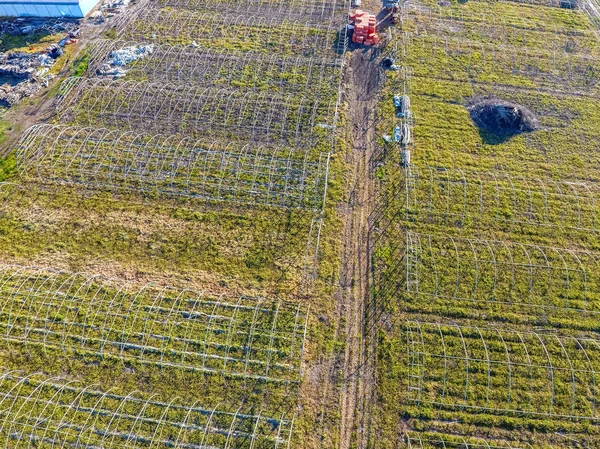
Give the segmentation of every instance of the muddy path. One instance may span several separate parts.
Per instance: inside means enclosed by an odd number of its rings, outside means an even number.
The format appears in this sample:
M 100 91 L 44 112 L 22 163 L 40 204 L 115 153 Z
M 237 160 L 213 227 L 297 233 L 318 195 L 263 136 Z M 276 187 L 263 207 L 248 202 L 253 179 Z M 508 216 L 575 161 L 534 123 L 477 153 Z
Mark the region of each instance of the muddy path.
M 369 349 L 363 335 L 365 308 L 369 292 L 369 256 L 368 252 L 369 218 L 373 206 L 374 198 L 371 162 L 375 147 L 375 113 L 383 78 L 380 69 L 379 49 L 362 49 L 353 50 L 346 75 L 347 83 L 346 99 L 348 128 L 347 133 L 351 147 L 346 160 L 351 170 L 346 189 L 347 199 L 340 209 L 345 221 L 343 241 L 342 264 L 338 302 L 340 306 L 343 326 L 340 330 L 345 340 L 345 351 L 341 369 L 345 377 L 341 383 L 340 400 L 341 415 L 339 449 L 348 449 L 354 445 L 353 438 L 360 449 L 368 446 L 369 426 L 369 409 L 374 381 L 373 358 L 367 356 Z

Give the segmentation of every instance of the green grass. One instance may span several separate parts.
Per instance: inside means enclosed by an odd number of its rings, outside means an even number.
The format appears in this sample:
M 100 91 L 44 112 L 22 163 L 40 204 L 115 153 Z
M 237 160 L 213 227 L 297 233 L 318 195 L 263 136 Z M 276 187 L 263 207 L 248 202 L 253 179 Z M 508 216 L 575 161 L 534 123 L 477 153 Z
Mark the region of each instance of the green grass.
M 51 44 L 59 41 L 63 35 L 57 34 L 52 35 L 46 30 L 33 33 L 21 35 L 4 34 L 0 36 L 0 51 L 4 52 L 13 51 L 24 51 L 29 52 L 33 46 L 35 52 L 46 47 Z
M 98 357 L 83 349 L 49 347 L 45 352 L 35 345 L 25 346 L 15 341 L 0 349 L 0 365 L 7 369 L 19 369 L 27 373 L 39 371 L 79 381 L 81 385 L 101 384 L 102 389 L 124 394 L 136 390 L 147 396 L 154 394 L 165 402 L 181 395 L 187 404 L 200 399 L 203 406 L 231 409 L 243 402 L 245 408 L 278 418 L 282 415 L 291 416 L 301 407 L 302 412 L 295 422 L 296 436 L 293 443 L 316 448 L 320 437 L 315 431 L 324 421 L 326 439 L 336 440 L 338 407 L 322 402 L 323 395 L 332 395 L 323 385 L 329 380 L 331 364 L 344 353 L 344 344 L 334 335 L 339 313 L 332 298 L 337 287 L 340 268 L 339 257 L 343 226 L 337 208 L 343 196 L 348 169 L 344 162 L 345 146 L 338 142 L 338 151 L 332 159 L 329 176 L 327 201 L 322 216 L 322 227 L 310 229 L 319 212 L 263 207 L 245 207 L 223 202 L 169 200 L 135 192 L 80 189 L 21 179 L 15 171 L 15 155 L 3 160 L 0 180 L 20 184 L 0 186 L 0 257 L 4 262 L 97 274 L 141 285 L 147 282 L 206 291 L 214 295 L 244 295 L 284 299 L 311 309 L 304 358 L 308 381 L 297 393 L 295 386 L 273 385 L 217 374 L 200 374 L 178 369 L 163 369 L 128 358 L 122 362 L 111 356 Z M 216 50 L 231 49 L 243 52 L 259 48 L 264 54 L 297 57 L 316 43 L 332 37 L 332 32 L 317 29 L 282 29 L 290 39 L 285 41 L 272 27 L 224 27 L 221 39 L 198 42 Z M 267 85 L 259 76 L 258 85 L 260 91 L 284 97 L 307 81 L 303 66 L 296 72 L 272 73 L 273 82 Z M 169 43 L 191 43 L 193 36 L 181 29 L 164 30 L 156 24 L 146 24 L 153 32 L 169 38 Z M 318 127 L 311 156 L 331 149 L 331 135 Z M 245 92 L 251 89 L 252 70 L 234 75 L 233 87 Z M 86 54 L 69 65 L 71 75 L 80 76 L 88 69 L 89 59 Z M 305 281 L 306 268 L 313 269 L 316 234 L 320 230 L 320 242 L 314 280 Z M 320 88 L 319 93 L 327 100 L 336 100 L 336 82 Z M 233 130 L 229 127 L 215 138 L 216 144 L 232 142 Z M 59 323 L 67 321 L 68 316 L 58 311 L 49 315 Z M 324 111 L 317 118 L 317 123 L 330 117 L 331 111 Z M 303 127 L 307 121 L 307 115 L 294 116 Z M 333 50 L 327 46 L 316 51 L 329 56 Z M 236 340 L 234 351 L 241 351 L 242 342 Z M 215 87 L 227 86 L 222 80 L 215 80 Z M 113 39 L 117 35 L 110 30 L 104 34 Z M 21 323 L 24 315 L 18 313 L 14 315 Z M 98 111 L 84 111 L 92 117 Z M 167 136 L 170 130 L 160 129 Z
M 71 76 L 80 77 L 85 73 L 88 68 L 89 62 L 89 54 L 84 54 L 72 63 L 72 67 L 70 71 Z
M 508 332 L 547 332 L 571 342 L 573 336 L 597 338 L 597 319 L 594 314 L 564 309 L 570 297 L 574 309 L 584 308 L 585 285 L 594 299 L 600 274 L 597 263 L 598 231 L 594 229 L 599 210 L 589 194 L 571 190 L 556 194 L 560 180 L 597 183 L 600 154 L 596 143 L 600 138 L 595 62 L 584 59 L 600 51 L 589 19 L 582 12 L 505 2 L 470 2 L 421 14 L 411 14 L 403 26 L 415 36 L 401 64 L 413 70 L 411 106 L 415 122 L 412 160 L 420 177 L 413 183 L 406 182 L 397 151 L 389 151 L 386 163 L 378 169 L 380 213 L 375 226 L 380 230 L 374 257 L 374 293 L 383 322 L 378 333 L 379 406 L 374 431 L 380 435 L 379 447 L 396 447 L 399 426 L 422 434 L 429 432 L 509 440 L 519 448 L 527 442 L 537 447 L 569 447 L 569 442 L 555 436 L 558 431 L 571 434 L 575 440 L 592 443 L 600 432 L 595 419 L 564 419 L 571 411 L 571 401 L 561 402 L 560 395 L 570 395 L 571 379 L 560 370 L 554 380 L 557 398 L 553 416 L 527 414 L 527 406 L 519 407 L 519 389 L 539 388 L 549 377 L 541 371 L 521 379 L 516 366 L 511 379 L 514 397 L 507 407 L 506 366 L 495 365 L 488 380 L 486 366 L 472 362 L 466 403 L 461 341 L 447 335 L 448 352 L 460 356 L 450 362 L 447 388 L 442 399 L 442 362 L 433 355 L 441 351 L 441 341 L 425 343 L 425 380 L 422 402 L 412 401 L 408 386 L 411 362 L 405 320 L 459 324 L 466 333 L 467 326 L 490 327 Z M 470 118 L 466 105 L 477 96 L 491 96 L 522 104 L 535 113 L 541 125 L 537 131 L 504 139 L 480 131 Z M 403 88 L 399 73 L 390 73 L 380 107 L 378 133 L 389 133 L 394 125 L 392 96 Z M 571 261 L 578 267 L 569 269 L 569 289 L 560 291 L 551 289 L 543 269 L 560 253 L 569 257 L 558 260 L 553 286 L 568 286 L 563 278 Z M 575 410 L 592 396 L 594 379 L 577 375 Z M 484 346 L 468 346 L 473 359 L 501 358 L 502 343 L 490 341 L 487 355 Z M 543 254 L 522 253 L 519 245 L 532 243 L 558 248 L 548 260 L 536 260 Z M 421 234 L 415 264 L 407 260 L 406 230 Z M 514 24 L 510 34 L 490 25 L 491 16 L 499 23 Z M 516 362 L 525 353 L 512 346 L 509 357 Z M 418 274 L 411 278 L 415 283 L 407 284 L 407 262 Z M 580 369 L 587 365 L 574 352 L 572 360 Z M 566 70 L 570 60 L 578 70 L 574 75 Z M 479 404 L 475 410 L 463 410 L 461 406 Z M 414 186 L 407 206 L 406 188 Z M 564 368 L 564 354 L 554 362 Z M 573 254 L 585 254 L 579 265 Z M 543 400 L 547 388 L 533 399 Z M 447 167 L 451 172 L 437 171 L 437 167 Z M 479 336 L 466 342 L 482 342 Z M 466 21 L 454 20 L 462 14 Z
M 7 157 L 0 160 L 0 182 L 3 182 L 13 177 L 15 173 L 16 169 L 16 158 L 14 153 L 13 153 Z M 1 137 L 0 140 L 4 140 Z

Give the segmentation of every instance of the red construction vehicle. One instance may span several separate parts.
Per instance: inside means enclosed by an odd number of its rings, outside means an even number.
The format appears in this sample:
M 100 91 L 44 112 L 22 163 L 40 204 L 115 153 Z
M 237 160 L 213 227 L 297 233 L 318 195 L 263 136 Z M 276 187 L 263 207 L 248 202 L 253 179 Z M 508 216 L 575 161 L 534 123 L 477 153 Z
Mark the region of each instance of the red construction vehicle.
M 349 15 L 351 23 L 349 28 L 353 29 L 352 42 L 369 46 L 378 45 L 380 38 L 376 31 L 376 27 L 377 23 L 375 15 L 366 13 L 358 8 L 355 12 Z

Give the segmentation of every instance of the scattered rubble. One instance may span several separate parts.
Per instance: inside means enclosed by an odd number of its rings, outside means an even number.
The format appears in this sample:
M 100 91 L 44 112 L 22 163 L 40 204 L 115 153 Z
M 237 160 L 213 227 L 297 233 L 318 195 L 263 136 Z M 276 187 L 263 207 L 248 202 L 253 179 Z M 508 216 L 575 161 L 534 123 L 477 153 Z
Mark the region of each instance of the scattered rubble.
M 39 82 L 32 78 L 13 86 L 9 84 L 0 85 L 0 104 L 1 104 L 7 107 L 11 107 L 19 103 L 24 98 L 35 94 L 45 86 L 47 86 L 48 81 L 44 82 Z
M 498 137 L 507 138 L 519 134 L 533 131 L 538 128 L 538 122 L 534 114 L 523 106 L 496 98 L 490 97 L 473 99 L 468 107 L 469 112 L 472 119 L 479 128 Z
M 128 6 L 130 2 L 130 0 L 105 0 L 101 6 L 100 10 L 107 9 L 112 9 L 114 10 Z
M 65 31 L 65 36 L 56 44 L 51 45 L 41 52 L 22 52 L 16 51 L 0 53 L 0 104 L 9 107 L 16 105 L 24 98 L 33 95 L 43 88 L 48 86 L 49 82 L 55 76 L 49 73 L 56 59 L 64 54 L 63 47 L 76 42 L 80 32 L 79 20 L 57 19 L 18 18 L 0 22 L 0 35 L 20 35 L 40 33 L 46 33 L 51 36 Z
M 101 66 L 97 71 L 97 74 L 101 76 L 112 76 L 115 78 L 120 78 L 126 75 L 127 71 L 124 67 L 137 60 L 145 58 L 154 51 L 154 45 L 141 45 L 139 46 L 131 46 L 116 50 L 111 52 L 106 63 Z
M 33 54 L 16 52 L 14 53 L 0 54 L 0 76 L 11 76 L 17 78 L 29 78 L 41 67 L 47 67 L 51 66 L 55 63 L 52 58 L 45 54 Z
M 47 86 L 53 75 L 48 74 L 49 68 L 53 66 L 55 62 L 52 57 L 44 53 L 40 54 L 16 52 L 0 54 L 0 102 L 6 106 L 10 107 L 20 102 L 23 98 L 34 94 L 42 88 Z
M 100 7 L 100 9 L 96 13 L 96 16 L 99 12 L 101 16 L 108 18 L 122 13 L 125 8 L 130 4 L 131 0 L 105 0 Z
M 24 35 L 45 32 L 49 34 L 55 34 L 64 32 L 67 33 L 78 29 L 80 25 L 79 20 L 75 19 L 54 19 L 32 18 L 17 18 L 13 19 L 0 21 L 0 35 L 4 34 L 15 35 Z

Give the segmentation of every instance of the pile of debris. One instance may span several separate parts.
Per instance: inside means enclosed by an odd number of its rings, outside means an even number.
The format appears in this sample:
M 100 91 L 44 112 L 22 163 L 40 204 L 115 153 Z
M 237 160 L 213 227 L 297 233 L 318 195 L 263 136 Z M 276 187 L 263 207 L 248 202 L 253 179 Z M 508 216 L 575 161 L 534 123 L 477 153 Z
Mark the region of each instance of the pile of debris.
M 11 77 L 25 79 L 30 78 L 42 67 L 51 67 L 54 63 L 54 59 L 47 54 L 34 54 L 28 53 L 16 52 L 14 53 L 0 54 L 0 76 L 5 77 Z
M 65 32 L 64 37 L 56 44 L 51 45 L 41 52 L 33 52 L 34 47 L 29 48 L 30 52 L 14 52 L 0 53 L 0 104 L 10 107 L 18 103 L 24 98 L 34 94 L 44 87 L 48 86 L 49 82 L 54 76 L 49 73 L 51 67 L 55 64 L 55 60 L 64 54 L 63 47 L 77 42 L 80 31 L 80 21 L 75 19 L 16 18 L 8 20 L 0 21 L 0 35 L 33 35 L 38 33 L 37 40 L 40 34 L 54 35 Z
M 46 53 L 38 54 L 31 53 L 13 52 L 15 53 L 0 54 L 0 102 L 6 106 L 11 107 L 18 103 L 25 97 L 31 96 L 37 92 L 43 87 L 47 87 L 49 82 L 54 76 L 48 73 L 50 68 L 54 65 L 55 61 L 53 57 Z
M 130 2 L 130 0 L 105 0 L 99 9 L 104 10 L 118 10 L 124 8 L 128 6 Z
M 97 75 L 102 76 L 111 76 L 115 78 L 120 78 L 126 75 L 127 71 L 124 67 L 137 60 L 145 58 L 154 51 L 154 45 L 149 45 L 129 46 L 124 48 L 112 51 L 109 55 L 109 59 L 97 71 Z
M 16 19 L 5 20 L 0 22 L 0 35 L 4 34 L 15 35 L 15 36 L 33 34 L 43 32 L 50 34 L 55 34 L 64 32 L 67 33 L 77 30 L 80 26 L 79 20 L 75 19 L 57 19 L 35 18 L 14 18 Z
M 129 6 L 132 2 L 132 0 L 104 0 L 99 9 L 91 13 L 88 17 L 88 23 L 102 24 L 105 20 L 118 15 L 122 14 L 125 8 Z
M 99 12 L 105 17 L 110 17 L 122 13 L 125 8 L 130 5 L 130 0 L 105 0 L 102 4 Z
M 508 138 L 515 135 L 536 130 L 538 127 L 538 121 L 534 114 L 523 106 L 514 103 L 491 97 L 473 99 L 468 107 L 469 112 L 472 119 L 479 128 L 489 133 L 502 138 Z

